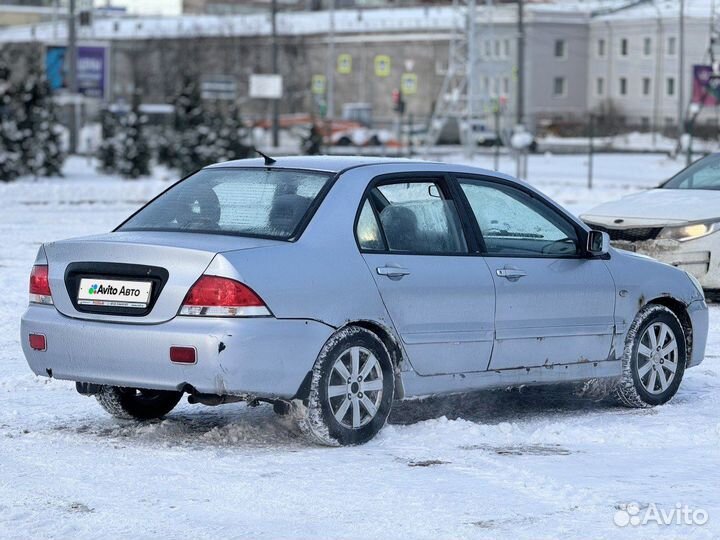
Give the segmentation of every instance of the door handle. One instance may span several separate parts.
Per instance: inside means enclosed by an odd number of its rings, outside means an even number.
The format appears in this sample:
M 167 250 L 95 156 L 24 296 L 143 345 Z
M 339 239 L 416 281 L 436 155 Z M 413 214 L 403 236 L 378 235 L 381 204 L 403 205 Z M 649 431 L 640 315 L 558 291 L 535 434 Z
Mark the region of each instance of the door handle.
M 496 270 L 497 276 L 502 277 L 514 282 L 518 280 L 522 277 L 527 276 L 527 272 L 523 270 L 516 268 L 507 266 Z
M 377 274 L 388 277 L 392 279 L 399 279 L 406 275 L 410 274 L 409 270 L 405 268 L 392 266 L 385 266 L 381 267 L 376 267 Z

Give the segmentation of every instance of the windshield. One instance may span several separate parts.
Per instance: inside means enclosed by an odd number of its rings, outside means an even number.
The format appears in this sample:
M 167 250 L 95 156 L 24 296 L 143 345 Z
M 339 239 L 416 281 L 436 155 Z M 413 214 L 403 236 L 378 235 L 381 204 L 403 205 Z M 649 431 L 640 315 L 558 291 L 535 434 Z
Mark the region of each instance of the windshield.
M 294 238 L 310 208 L 330 179 L 328 174 L 304 171 L 255 169 L 220 168 L 202 170 L 174 186 L 140 210 L 117 229 L 123 231 L 176 231 L 229 234 L 285 239 Z
M 661 188 L 680 189 L 689 189 L 720 190 L 720 154 L 711 155 L 699 160 L 688 167 L 666 182 Z

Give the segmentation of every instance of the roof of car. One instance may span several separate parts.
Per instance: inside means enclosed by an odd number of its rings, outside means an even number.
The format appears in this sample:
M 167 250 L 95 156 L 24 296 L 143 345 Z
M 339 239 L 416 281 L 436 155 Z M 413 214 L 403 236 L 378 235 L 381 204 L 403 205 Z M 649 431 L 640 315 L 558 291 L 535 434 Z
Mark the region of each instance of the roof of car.
M 302 169 L 331 172 L 336 173 L 354 167 L 370 165 L 400 163 L 413 164 L 430 163 L 426 161 L 400 158 L 367 157 L 359 156 L 284 156 L 272 158 L 276 160 L 272 167 L 279 168 Z M 224 162 L 211 165 L 206 168 L 251 167 L 265 167 L 264 158 L 251 158 Z

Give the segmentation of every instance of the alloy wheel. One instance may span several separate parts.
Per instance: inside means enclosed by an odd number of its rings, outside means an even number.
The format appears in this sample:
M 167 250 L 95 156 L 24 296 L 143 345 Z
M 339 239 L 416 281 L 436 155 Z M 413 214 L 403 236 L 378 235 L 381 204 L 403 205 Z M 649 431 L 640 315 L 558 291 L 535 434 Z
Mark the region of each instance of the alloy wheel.
M 333 415 L 342 426 L 351 429 L 358 429 L 369 423 L 376 415 L 382 401 L 383 389 L 383 374 L 381 364 L 373 353 L 364 347 L 354 346 L 341 353 L 334 362 L 328 380 L 327 393 Z
M 678 366 L 678 342 L 673 330 L 663 322 L 655 322 L 646 328 L 640 339 L 638 350 L 637 367 L 638 378 L 646 391 L 654 395 L 660 394 L 666 391 L 673 382 Z

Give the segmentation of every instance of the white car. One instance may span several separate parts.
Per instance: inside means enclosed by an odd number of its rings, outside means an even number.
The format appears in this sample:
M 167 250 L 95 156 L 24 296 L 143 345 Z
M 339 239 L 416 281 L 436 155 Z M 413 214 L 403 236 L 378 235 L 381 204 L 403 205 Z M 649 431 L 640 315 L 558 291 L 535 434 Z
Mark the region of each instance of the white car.
M 694 163 L 657 188 L 600 205 L 582 215 L 581 219 L 591 227 L 608 233 L 615 247 L 647 255 L 687 271 L 696 277 L 710 298 L 720 300 L 720 154 L 712 154 Z

